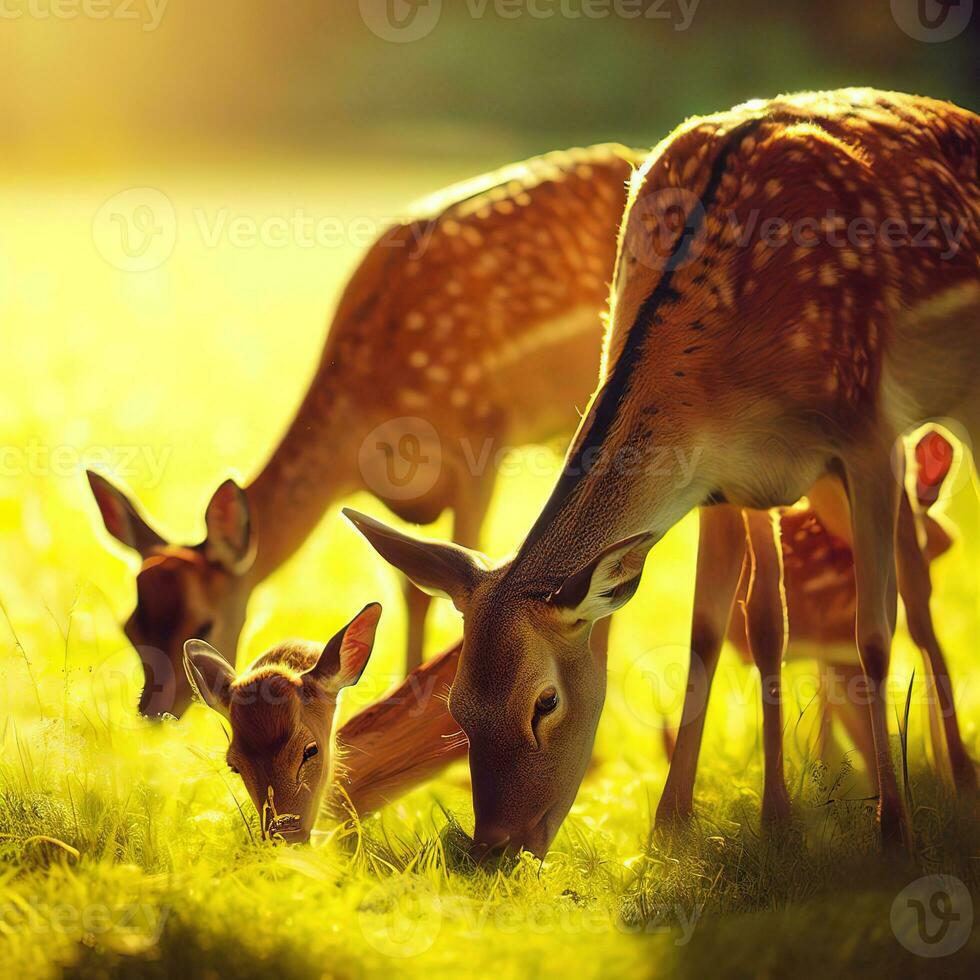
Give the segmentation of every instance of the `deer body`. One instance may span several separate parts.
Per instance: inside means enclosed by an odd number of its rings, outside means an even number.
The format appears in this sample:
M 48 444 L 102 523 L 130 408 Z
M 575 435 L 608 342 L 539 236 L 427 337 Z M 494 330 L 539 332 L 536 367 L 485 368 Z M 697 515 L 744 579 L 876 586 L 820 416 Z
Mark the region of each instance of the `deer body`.
M 977 180 L 980 119 L 948 104 L 896 94 L 848 90 L 783 98 L 688 122 L 656 148 L 634 177 L 621 236 L 610 323 L 597 391 L 569 451 L 553 495 L 512 562 L 490 569 L 476 556 L 419 545 L 355 514 L 354 520 L 378 550 L 424 586 L 448 594 L 464 613 L 467 634 L 449 706 L 470 739 L 477 843 L 521 845 L 543 854 L 574 798 L 589 757 L 604 693 L 604 670 L 588 649 L 589 628 L 634 595 L 648 550 L 687 512 L 708 503 L 703 512 L 691 656 L 705 664 L 698 685 L 706 698 L 737 588 L 745 537 L 741 510 L 791 505 L 826 475 L 840 477 L 847 490 L 856 572 L 858 650 L 875 695 L 871 707 L 880 788 L 883 836 L 893 842 L 903 833 L 901 803 L 888 744 L 884 689 L 897 597 L 895 540 L 902 492 L 895 460 L 896 443 L 910 426 L 935 415 L 952 416 L 980 436 L 975 369 L 980 352 L 979 190 Z M 775 679 L 772 706 L 764 712 L 764 741 L 776 756 L 781 733 L 777 678 L 786 638 L 780 589 L 769 584 L 756 626 L 765 641 L 754 653 L 763 676 Z M 943 259 L 939 241 L 932 248 L 894 247 L 879 234 L 886 218 L 912 230 L 929 211 L 959 225 L 959 245 Z M 702 722 L 685 717 L 671 775 L 658 813 L 690 812 L 688 777 L 693 775 Z M 648 464 L 663 446 L 692 461 L 683 481 Z M 787 808 L 781 770 L 768 772 L 766 800 L 777 817 Z M 843 246 L 830 235 L 861 220 L 877 233 Z M 776 220 L 775 241 L 747 231 L 766 219 Z M 935 344 L 954 343 L 956 366 Z
M 638 155 L 618 146 L 600 146 L 538 158 L 457 187 L 419 205 L 412 217 L 391 229 L 368 253 L 342 295 L 317 372 L 294 420 L 263 470 L 243 491 L 229 481 L 219 489 L 207 510 L 208 539 L 193 548 L 172 545 L 151 528 L 132 501 L 98 475 L 89 478 L 109 533 L 141 554 L 137 609 L 125 627 L 143 662 L 146 682 L 139 710 L 150 716 L 183 713 L 191 694 L 179 662 L 186 639 L 203 635 L 234 658 L 251 591 L 300 548 L 331 503 L 357 490 L 369 490 L 404 520 L 426 523 L 452 509 L 455 540 L 475 547 L 494 484 L 498 450 L 570 433 L 594 377 L 615 254 L 614 230 L 625 206 L 627 180 Z M 408 667 L 421 662 L 427 596 L 409 589 Z

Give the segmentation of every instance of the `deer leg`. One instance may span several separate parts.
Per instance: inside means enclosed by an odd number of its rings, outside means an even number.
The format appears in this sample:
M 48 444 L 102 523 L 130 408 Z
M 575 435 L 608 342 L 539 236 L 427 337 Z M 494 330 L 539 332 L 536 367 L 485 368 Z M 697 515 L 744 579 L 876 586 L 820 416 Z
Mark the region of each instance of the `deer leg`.
M 838 665 L 833 668 L 835 680 L 840 679 L 840 687 L 831 696 L 832 709 L 862 759 L 869 776 L 873 778 L 877 770 L 874 737 L 871 725 L 871 718 L 866 702 L 856 703 L 855 698 L 864 675 L 862 666 Z
M 904 603 L 909 633 L 926 660 L 934 689 L 929 692 L 931 714 L 933 718 L 933 698 L 937 699 L 943 726 L 948 757 L 954 784 L 959 792 L 977 790 L 975 767 L 967 754 L 960 735 L 952 686 L 945 658 L 936 635 L 930 609 L 932 586 L 927 560 L 918 539 L 915 518 L 907 494 L 903 494 L 900 509 L 897 542 L 898 568 L 898 587 Z M 941 740 L 936 739 L 933 735 L 933 749 L 938 765 L 942 751 Z
M 457 493 L 454 508 L 453 541 L 457 544 L 470 549 L 479 549 L 482 529 L 491 500 L 495 484 L 495 473 L 489 468 L 478 476 L 467 474 L 457 481 Z
M 700 510 L 700 530 L 691 642 L 691 657 L 681 721 L 663 793 L 657 810 L 656 821 L 658 826 L 687 821 L 693 813 L 693 791 L 710 690 L 730 618 L 741 571 L 745 549 L 745 532 L 739 508 L 723 505 Z
M 419 589 L 405 577 L 403 584 L 403 592 L 406 604 L 407 616 L 406 672 L 410 673 L 422 664 L 424 656 L 424 648 L 425 628 L 428 611 L 433 598 Z
M 890 749 L 887 715 L 887 684 L 891 647 L 897 612 L 897 584 L 895 544 L 902 487 L 890 460 L 890 454 L 875 446 L 866 456 L 847 462 L 846 471 L 851 510 L 857 598 L 856 634 L 858 649 L 866 680 L 874 743 L 879 800 L 879 815 L 883 846 L 893 848 L 908 840 L 908 830 Z
M 788 627 L 778 520 L 771 511 L 743 511 L 748 544 L 749 581 L 746 605 L 746 635 L 750 651 L 760 675 L 762 699 L 765 770 L 762 810 L 763 821 L 767 823 L 786 822 L 790 813 L 790 805 L 784 777 L 781 689 L 781 670 L 787 642 Z

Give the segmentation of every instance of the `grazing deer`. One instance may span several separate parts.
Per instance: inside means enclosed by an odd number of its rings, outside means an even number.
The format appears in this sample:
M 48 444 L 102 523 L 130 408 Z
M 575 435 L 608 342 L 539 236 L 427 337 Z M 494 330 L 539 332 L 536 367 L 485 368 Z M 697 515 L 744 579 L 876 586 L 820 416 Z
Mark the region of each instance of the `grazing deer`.
M 856 600 L 853 554 L 849 543 L 827 530 L 811 507 L 796 506 L 778 514 L 788 627 L 787 659 L 817 659 L 820 672 L 820 743 L 825 742 L 834 716 L 839 719 L 871 774 L 876 771 L 873 734 L 863 681 L 863 673 L 854 640 Z M 907 619 L 912 639 L 921 650 L 931 682 L 929 696 L 933 749 L 937 765 L 942 765 L 943 745 L 955 787 L 962 793 L 977 789 L 976 771 L 963 746 L 946 661 L 935 634 L 927 594 L 923 602 L 906 596 L 918 583 L 899 581 L 899 588 L 908 609 L 915 611 Z M 952 445 L 940 434 L 932 430 L 917 443 L 915 488 L 917 539 L 927 566 L 953 546 L 950 530 L 930 511 L 949 472 L 954 457 Z M 765 518 L 745 511 L 746 550 L 736 597 L 736 610 L 729 625 L 728 639 L 748 662 L 755 644 L 750 609 L 754 584 L 764 577 L 778 583 L 781 569 L 765 560 L 771 556 L 769 527 Z M 779 770 L 778 760 L 767 757 L 766 767 Z
M 902 840 L 906 825 L 889 745 L 885 685 L 897 606 L 896 554 L 904 580 L 924 583 L 928 573 L 904 513 L 901 437 L 928 419 L 956 419 L 975 445 L 980 437 L 980 309 L 978 149 L 980 118 L 944 102 L 868 90 L 846 90 L 753 102 L 718 115 L 689 120 L 657 147 L 634 176 L 623 226 L 599 387 L 572 443 L 554 492 L 514 558 L 497 567 L 458 546 L 420 541 L 352 512 L 347 514 L 380 553 L 423 588 L 449 596 L 464 615 L 466 637 L 449 708 L 469 739 L 477 845 L 523 847 L 544 855 L 572 802 L 589 759 L 604 696 L 605 669 L 589 648 L 591 626 L 634 596 L 649 549 L 684 515 L 700 506 L 701 530 L 692 636 L 691 702 L 705 704 L 739 582 L 745 538 L 742 510 L 790 505 L 808 494 L 830 530 L 851 527 L 857 592 L 856 641 L 869 686 L 883 839 L 888 845 Z M 786 645 L 782 588 L 769 588 L 756 595 L 753 654 L 762 676 L 772 679 L 764 713 L 764 741 L 775 749 L 782 732 L 778 669 Z M 702 721 L 685 716 L 658 818 L 686 818 L 691 811 L 694 769 Z M 690 462 L 683 477 L 663 464 L 664 449 Z M 927 591 L 909 586 L 910 616 L 919 615 Z M 778 543 L 770 532 L 767 545 L 778 563 Z M 941 241 L 938 229 L 950 230 L 956 242 Z M 780 799 L 772 785 L 763 803 Z
M 318 371 L 291 427 L 262 471 L 245 490 L 225 481 L 206 508 L 206 540 L 194 547 L 173 546 L 154 530 L 126 495 L 94 472 L 88 478 L 108 533 L 141 556 L 135 611 L 123 628 L 142 658 L 146 682 L 138 708 L 143 715 L 182 714 L 191 696 L 180 663 L 185 639 L 204 636 L 234 657 L 252 590 L 298 550 L 332 502 L 359 490 L 369 490 L 402 519 L 427 524 L 450 508 L 455 541 L 476 547 L 496 476 L 494 457 L 500 448 L 541 442 L 571 433 L 594 380 L 616 250 L 615 231 L 624 209 L 630 172 L 643 155 L 618 146 L 600 146 L 537 158 L 449 190 L 420 205 L 415 218 L 389 230 L 364 258 L 340 301 Z M 421 663 L 428 597 L 408 586 L 408 668 Z
M 333 726 L 340 691 L 358 681 L 372 650 L 382 607 L 371 603 L 325 646 L 295 641 L 282 644 L 260 657 L 240 677 L 219 652 L 201 639 L 187 640 L 184 663 L 189 679 L 204 701 L 230 722 L 231 736 L 227 754 L 228 766 L 241 777 L 261 819 L 262 834 L 296 844 L 308 841 L 327 787 L 330 810 L 337 816 L 355 814 L 363 817 L 466 754 L 466 742 L 449 713 L 445 698 L 457 665 L 459 645 L 414 672 L 397 690 L 352 718 L 334 737 Z

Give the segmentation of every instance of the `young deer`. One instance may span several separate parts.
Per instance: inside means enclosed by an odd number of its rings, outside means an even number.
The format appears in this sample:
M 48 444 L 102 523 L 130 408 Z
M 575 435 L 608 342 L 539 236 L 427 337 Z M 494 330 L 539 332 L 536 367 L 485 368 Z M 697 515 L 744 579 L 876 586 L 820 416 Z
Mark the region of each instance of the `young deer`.
M 903 479 L 897 447 L 901 436 L 928 419 L 956 419 L 976 445 L 980 432 L 980 311 L 978 150 L 980 118 L 943 102 L 867 90 L 845 90 L 750 103 L 719 115 L 689 120 L 657 147 L 635 176 L 621 233 L 610 323 L 597 391 L 574 439 L 553 494 L 515 557 L 497 568 L 462 548 L 416 540 L 356 514 L 348 514 L 377 550 L 423 588 L 449 596 L 464 614 L 466 638 L 449 707 L 469 739 L 477 844 L 523 846 L 544 855 L 572 802 L 589 759 L 604 696 L 605 669 L 589 649 L 589 630 L 635 594 L 648 551 L 686 512 L 703 505 L 692 639 L 691 701 L 703 712 L 740 577 L 745 537 L 741 508 L 768 509 L 817 493 L 816 509 L 832 530 L 852 525 L 857 597 L 856 640 L 869 685 L 884 841 L 900 841 L 906 826 L 888 739 L 885 687 L 897 604 L 896 547 L 912 616 L 921 614 L 928 570 L 901 502 Z M 764 713 L 764 741 L 776 749 L 782 731 L 778 668 L 786 645 L 782 590 L 769 588 L 757 597 L 754 657 L 763 677 L 773 678 Z M 701 719 L 685 716 L 658 819 L 690 815 Z M 664 448 L 692 463 L 684 481 L 662 466 Z M 769 778 L 763 804 L 777 817 L 782 768 Z M 826 491 L 834 478 L 847 489 L 844 503 Z M 955 247 L 936 238 L 939 227 L 956 231 Z
M 260 816 L 263 835 L 297 843 L 308 841 L 326 791 L 329 808 L 337 818 L 355 814 L 363 817 L 466 754 L 466 742 L 448 711 L 445 696 L 456 670 L 459 644 L 420 668 L 387 697 L 357 714 L 333 736 L 334 718 L 340 691 L 358 681 L 372 650 L 382 607 L 371 603 L 325 646 L 295 641 L 282 644 L 260 657 L 240 677 L 216 649 L 196 638 L 185 643 L 185 663 L 188 678 L 203 700 L 230 721 L 231 737 L 227 755 L 228 767 L 239 773 Z
M 331 772 L 334 716 L 340 691 L 359 680 L 373 648 L 381 607 L 378 603 L 368 605 L 324 647 L 303 641 L 285 642 L 261 656 L 240 676 L 217 649 L 201 639 L 189 639 L 184 646 L 184 664 L 188 680 L 204 702 L 228 719 L 232 731 L 226 759 L 232 771 L 239 773 L 260 816 L 263 836 L 276 835 L 290 841 L 307 841 Z
M 203 635 L 234 657 L 252 590 L 300 548 L 331 503 L 358 490 L 369 490 L 402 519 L 427 524 L 448 508 L 454 513 L 454 540 L 476 547 L 495 479 L 495 452 L 572 433 L 593 382 L 616 251 L 615 231 L 624 209 L 630 172 L 643 155 L 612 145 L 547 155 L 453 188 L 420 205 L 414 218 L 389 230 L 368 253 L 343 294 L 315 377 L 292 425 L 262 471 L 244 491 L 227 480 L 205 510 L 206 539 L 196 547 L 173 546 L 151 527 L 128 497 L 96 473 L 88 477 L 108 533 L 141 556 L 136 610 L 123 629 L 141 656 L 147 681 L 138 708 L 145 715 L 182 714 L 191 696 L 179 662 L 185 639 Z M 421 663 L 428 596 L 408 587 L 408 666 Z
M 851 545 L 828 530 L 811 507 L 793 507 L 778 514 L 788 627 L 787 659 L 817 659 L 819 666 L 820 744 L 826 742 L 833 717 L 838 718 L 861 755 L 869 773 L 876 772 L 873 733 L 855 640 L 856 589 Z M 906 607 L 914 612 L 907 619 L 912 639 L 922 652 L 930 681 L 929 702 L 933 753 L 938 767 L 942 766 L 943 745 L 953 781 L 960 793 L 976 790 L 976 769 L 965 751 L 959 729 L 948 670 L 929 612 L 928 593 L 922 601 L 905 598 L 915 583 L 898 582 Z M 918 442 L 915 489 L 917 536 L 927 566 L 953 546 L 950 530 L 928 510 L 936 502 L 953 460 L 953 446 L 934 430 Z M 755 583 L 764 577 L 778 583 L 781 569 L 768 561 L 770 530 L 765 512 L 745 512 L 746 550 L 736 597 L 736 610 L 729 625 L 728 639 L 748 662 L 758 640 L 752 633 L 751 599 Z M 766 767 L 779 769 L 778 760 L 767 757 Z

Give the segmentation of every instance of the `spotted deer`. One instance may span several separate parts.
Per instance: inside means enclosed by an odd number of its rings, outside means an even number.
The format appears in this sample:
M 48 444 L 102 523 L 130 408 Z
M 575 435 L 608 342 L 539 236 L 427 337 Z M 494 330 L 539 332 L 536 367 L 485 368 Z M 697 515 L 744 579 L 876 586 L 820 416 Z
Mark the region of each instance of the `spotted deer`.
M 631 181 L 598 388 L 573 440 L 551 498 L 514 556 L 500 565 L 456 546 L 421 541 L 354 512 L 347 514 L 380 553 L 423 588 L 449 596 L 464 615 L 465 639 L 449 708 L 469 739 L 477 847 L 520 846 L 544 855 L 574 799 L 589 759 L 605 691 L 605 669 L 589 648 L 590 629 L 635 595 L 649 550 L 682 516 L 699 507 L 701 526 L 691 646 L 692 703 L 705 704 L 738 586 L 745 540 L 742 509 L 766 510 L 810 496 L 828 528 L 847 537 L 853 549 L 857 597 L 856 642 L 869 687 L 883 840 L 889 846 L 902 841 L 907 826 L 889 747 L 885 682 L 896 615 L 898 578 L 922 579 L 922 550 L 898 548 L 904 461 L 900 438 L 926 420 L 952 419 L 975 445 L 980 434 L 980 309 L 978 154 L 980 118 L 945 102 L 870 90 L 842 90 L 747 103 L 728 112 L 689 120 L 656 147 Z M 772 687 L 764 715 L 764 742 L 775 746 L 782 730 L 778 667 L 786 644 L 781 586 L 757 596 L 754 659 Z M 700 732 L 698 719 L 685 717 L 657 823 L 690 817 Z M 692 462 L 683 475 L 648 462 L 665 447 Z M 782 817 L 779 768 L 764 794 L 764 816 Z M 926 592 L 910 589 L 907 597 L 917 609 Z
M 778 514 L 788 630 L 786 660 L 813 659 L 819 664 L 819 747 L 826 744 L 833 719 L 839 720 L 872 775 L 876 769 L 873 734 L 855 636 L 856 593 L 853 553 L 848 542 L 832 533 L 808 504 L 781 509 Z M 959 792 L 973 792 L 977 786 L 976 770 L 963 745 L 949 673 L 928 606 L 931 584 L 928 575 L 923 583 L 899 579 L 899 589 L 908 612 L 908 628 L 914 642 L 921 650 L 930 682 L 927 693 L 933 754 L 937 766 L 949 774 Z M 939 514 L 930 513 L 955 457 L 953 447 L 938 431 L 930 431 L 917 442 L 915 487 L 901 503 L 914 515 L 906 527 L 916 534 L 898 546 L 921 548 L 926 567 L 953 545 L 952 529 Z M 733 615 L 728 628 L 728 640 L 750 663 L 755 642 L 751 605 L 756 582 L 765 577 L 778 584 L 781 570 L 771 562 L 769 512 L 744 512 L 746 547 Z M 923 602 L 908 593 L 923 586 L 927 589 Z M 766 760 L 767 767 L 779 771 L 780 763 L 770 755 Z M 768 785 L 775 785 L 779 776 L 769 776 Z
M 145 715 L 182 714 L 191 693 L 179 664 L 185 640 L 204 636 L 234 659 L 251 592 L 301 547 L 331 503 L 362 489 L 371 492 L 401 519 L 428 524 L 446 510 L 452 511 L 454 540 L 475 547 L 495 482 L 497 451 L 570 435 L 588 398 L 600 354 L 603 323 L 616 252 L 615 230 L 624 209 L 630 172 L 643 155 L 620 146 L 604 145 L 543 156 L 452 188 L 414 207 L 412 218 L 391 228 L 369 251 L 342 295 L 317 372 L 295 419 L 263 469 L 245 489 L 225 481 L 205 510 L 205 541 L 192 547 L 173 545 L 154 529 L 127 495 L 94 472 L 88 478 L 108 533 L 143 558 L 136 582 L 137 606 L 123 629 L 140 654 L 146 677 L 138 709 Z M 408 668 L 421 663 L 428 597 L 408 587 Z
M 466 741 L 447 710 L 446 695 L 457 665 L 459 645 L 419 668 L 385 698 L 357 714 L 334 735 L 334 719 L 341 690 L 357 683 L 372 650 L 382 607 L 376 603 L 367 606 L 325 646 L 296 641 L 281 644 L 264 654 L 239 676 L 221 653 L 204 641 L 194 638 L 185 643 L 184 664 L 189 681 L 204 702 L 224 716 L 231 729 L 226 763 L 239 774 L 260 817 L 261 835 L 294 843 L 307 842 L 324 801 L 334 817 L 365 816 L 466 754 Z

